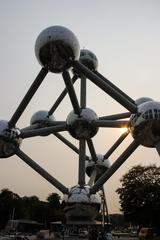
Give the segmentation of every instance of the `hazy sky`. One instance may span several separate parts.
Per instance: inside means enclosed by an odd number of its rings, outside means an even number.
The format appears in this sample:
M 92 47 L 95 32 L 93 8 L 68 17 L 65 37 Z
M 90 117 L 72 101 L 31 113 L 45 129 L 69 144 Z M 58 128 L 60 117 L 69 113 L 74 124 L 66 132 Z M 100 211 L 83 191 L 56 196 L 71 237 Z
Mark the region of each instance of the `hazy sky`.
M 159 101 L 160 74 L 160 0 L 96 0 L 80 1 L 72 0 L 68 1 L 62 0 L 30 0 L 26 1 L 22 0 L 0 0 L 0 28 L 1 32 L 0 43 L 1 92 L 0 99 L 0 119 L 9 120 L 21 100 L 41 68 L 35 56 L 34 51 L 35 40 L 40 32 L 47 27 L 55 25 L 62 25 L 74 32 L 79 40 L 81 48 L 85 47 L 95 53 L 99 61 L 99 71 L 134 99 L 144 96 L 151 97 Z M 78 164 L 78 155 L 53 136 L 46 137 L 37 137 L 23 141 L 21 149 L 68 187 L 74 186 L 77 182 Z M 17 193 L 21 196 L 28 195 L 36 195 L 43 200 L 52 192 L 58 192 L 54 187 L 35 172 L 17 157 L 15 156 L 6 159 L 0 159 L 0 189 L 7 188 Z M 49 73 L 17 124 L 17 127 L 21 128 L 29 125 L 31 116 L 38 110 L 49 110 L 63 89 L 64 83 L 61 75 Z M 111 178 L 105 185 L 106 192 L 108 203 L 109 213 L 119 212 L 119 204 L 118 195 L 114 192 L 120 185 L 120 178 L 133 166 L 138 164 L 147 165 L 153 163 L 160 167 L 160 161 L 158 155 L 154 149 L 139 147 L 135 152 Z M 87 94 L 87 106 L 91 108 L 100 116 L 112 114 L 127 111 L 125 109 L 102 91 L 88 81 Z M 93 140 L 97 153 L 105 154 L 120 135 L 120 130 L 116 129 L 101 129 Z M 66 97 L 63 102 L 55 113 L 56 120 L 65 120 L 72 107 L 68 97 Z M 115 153 L 109 159 L 112 164 L 119 155 L 129 144 L 133 140 L 130 135 Z M 67 132 L 65 136 L 78 146 L 78 141 L 72 139 Z M 77 82 L 75 88 L 79 95 L 79 84 Z

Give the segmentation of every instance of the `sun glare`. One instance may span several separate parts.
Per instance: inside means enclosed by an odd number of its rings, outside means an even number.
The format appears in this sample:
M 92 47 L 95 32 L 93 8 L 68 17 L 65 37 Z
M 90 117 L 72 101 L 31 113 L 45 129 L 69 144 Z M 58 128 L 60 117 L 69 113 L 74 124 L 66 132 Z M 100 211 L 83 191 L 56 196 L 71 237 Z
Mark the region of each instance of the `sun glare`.
M 120 128 L 120 131 L 122 134 L 128 132 L 128 128 L 126 127 L 122 127 L 124 128 Z

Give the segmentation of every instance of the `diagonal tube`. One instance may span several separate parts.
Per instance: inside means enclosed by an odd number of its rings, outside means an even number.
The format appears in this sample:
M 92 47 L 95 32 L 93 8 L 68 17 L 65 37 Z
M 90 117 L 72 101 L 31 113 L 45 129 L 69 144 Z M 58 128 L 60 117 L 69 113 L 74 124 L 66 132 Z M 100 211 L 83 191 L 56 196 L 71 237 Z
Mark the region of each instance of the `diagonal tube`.
M 37 123 L 34 124 L 29 126 L 28 126 L 19 130 L 21 131 L 19 132 L 24 131 L 28 131 L 33 130 L 39 128 L 39 124 Z
M 65 144 L 69 147 L 75 152 L 78 154 L 79 154 L 79 149 L 70 142 L 60 134 L 58 133 L 53 133 L 53 135 L 54 135 Z M 89 158 L 90 157 L 86 156 L 86 159 L 89 160 Z
M 73 107 L 75 113 L 79 115 L 80 113 L 80 109 L 77 97 L 74 89 L 73 84 L 71 81 L 71 79 L 68 71 L 64 71 L 62 74 L 67 90 Z
M 15 126 L 15 125 L 24 111 L 31 99 L 35 93 L 46 76 L 48 72 L 48 67 L 43 67 L 32 84 L 28 91 L 19 105 L 15 112 L 11 118 L 9 122 L 9 126 L 11 127 Z
M 157 152 L 159 155 L 160 157 L 160 148 L 156 147 Z
M 129 121 L 124 121 L 126 120 L 121 121 L 111 120 L 96 120 L 93 122 L 94 126 L 99 127 L 106 127 L 117 128 L 121 128 L 128 127 L 128 125 Z
M 97 71 L 94 71 L 95 74 L 99 77 L 105 82 L 108 84 L 123 96 L 127 99 L 129 100 L 127 101 L 133 102 L 131 103 L 135 104 L 135 101 L 120 89 L 115 85 L 107 79 L 101 74 Z
M 80 100 L 80 104 L 82 109 L 85 108 L 86 108 L 86 78 L 83 74 L 81 77 L 81 85 Z
M 40 166 L 35 162 L 28 156 L 25 153 L 19 149 L 17 149 L 16 154 L 20 159 L 21 159 L 33 169 L 49 182 L 55 187 L 59 190 L 64 194 L 68 194 L 68 188 L 65 187 L 65 186 L 52 176 Z
M 51 108 L 48 113 L 50 115 L 52 115 L 62 101 L 66 95 L 68 93 L 67 88 L 65 88 L 60 95 L 54 104 Z M 72 81 L 73 85 L 78 78 L 77 74 L 76 76 L 75 74 L 72 79 Z
M 79 170 L 78 179 L 78 183 L 80 186 L 84 186 L 85 184 L 85 166 L 86 154 L 85 156 L 86 150 L 86 140 L 84 139 L 80 139 L 79 142 Z
M 46 136 L 55 132 L 64 131 L 68 129 L 68 128 L 67 124 L 61 124 L 63 125 L 58 125 L 50 127 L 40 128 L 41 129 L 36 129 L 25 131 L 21 131 L 20 136 L 19 134 L 20 138 L 22 138 L 23 139 L 32 137 L 41 136 Z
M 47 123 L 47 127 L 55 126 L 62 125 L 66 123 L 66 121 L 55 121 Z
M 80 71 L 95 84 L 109 95 L 132 113 L 133 113 L 137 112 L 137 108 L 136 104 L 135 104 L 131 102 L 126 98 L 122 95 L 116 90 L 95 74 L 82 64 L 78 61 L 73 61 L 72 63 L 73 67 L 79 70 Z
M 97 192 L 110 177 L 115 173 L 118 169 L 125 161 L 136 149 L 139 145 L 139 143 L 138 142 L 134 140 L 128 147 L 119 157 L 112 165 L 109 169 L 107 169 L 105 173 L 97 180 L 93 187 L 91 187 L 90 192 L 92 194 Z
M 160 157 L 160 142 L 155 145 L 157 152 L 159 155 Z
M 104 189 L 104 185 L 102 188 L 102 192 L 104 201 L 105 208 L 107 216 L 107 223 L 111 222 L 110 221 L 109 217 L 110 219 L 109 215 L 107 203 L 106 197 Z
M 32 125 L 26 127 L 22 129 L 19 130 L 22 131 L 28 131 L 36 129 L 39 129 L 44 127 L 48 127 L 60 125 L 67 123 L 64 121 L 52 121 L 54 122 L 49 122 L 45 124 L 47 125 L 42 127 L 40 123 L 36 123 Z
M 97 156 L 93 143 L 92 139 L 87 139 L 88 148 L 89 148 L 92 159 L 94 162 L 97 162 Z
M 108 159 L 110 156 L 116 149 L 123 141 L 128 135 L 129 133 L 129 131 L 127 131 L 123 133 L 112 146 L 107 152 L 104 156 L 104 159 Z
M 122 113 L 111 115 L 100 117 L 99 116 L 99 120 L 117 120 L 127 118 L 129 118 L 131 114 L 130 112 L 125 112 L 127 113 Z
M 97 175 L 97 171 L 96 168 L 95 168 L 92 173 L 87 185 L 92 186 L 94 183 Z

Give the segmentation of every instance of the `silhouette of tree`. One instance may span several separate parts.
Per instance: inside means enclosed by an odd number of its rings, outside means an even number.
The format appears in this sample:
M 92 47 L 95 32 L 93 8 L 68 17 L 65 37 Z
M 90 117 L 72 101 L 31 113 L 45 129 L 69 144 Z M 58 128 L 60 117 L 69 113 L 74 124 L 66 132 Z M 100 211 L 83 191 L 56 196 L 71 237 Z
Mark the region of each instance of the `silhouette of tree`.
M 64 214 L 62 208 L 61 209 L 60 196 L 56 193 L 51 193 L 47 198 L 47 199 L 49 206 L 48 205 L 49 211 L 48 218 L 50 219 L 47 219 L 51 221 L 50 222 L 54 221 L 58 221 L 63 219 L 64 218 Z
M 47 200 L 50 205 L 51 206 L 56 209 L 60 209 L 61 204 L 60 203 L 60 196 L 56 193 L 52 193 L 48 195 L 50 196 L 47 197 Z
M 21 200 L 18 194 L 13 193 L 13 192 L 8 189 L 2 189 L 0 195 L 0 227 L 3 228 L 7 221 L 12 218 L 13 213 L 15 218 L 16 217 L 18 218 L 21 214 L 21 207 L 20 209 L 21 204 Z M 17 209 L 16 213 L 15 210 L 15 209 Z
M 145 166 L 138 165 L 133 167 L 133 168 L 121 178 L 122 187 L 121 187 L 116 190 L 119 195 L 120 199 L 121 209 L 124 213 L 125 219 L 135 224 L 146 226 L 158 226 L 160 222 L 160 167 L 156 167 L 155 165 Z
M 41 223 L 45 223 L 46 226 L 49 226 L 50 222 L 59 220 L 62 218 L 63 214 L 62 209 L 61 211 L 60 197 L 57 193 L 53 193 L 48 196 L 47 201 L 48 202 L 42 201 L 41 202 L 37 196 L 25 196 L 21 198 L 18 194 L 14 193 L 8 189 L 2 189 L 0 195 L 0 229 L 3 229 L 6 224 L 8 220 L 14 217 L 14 219 L 25 219 L 37 221 Z

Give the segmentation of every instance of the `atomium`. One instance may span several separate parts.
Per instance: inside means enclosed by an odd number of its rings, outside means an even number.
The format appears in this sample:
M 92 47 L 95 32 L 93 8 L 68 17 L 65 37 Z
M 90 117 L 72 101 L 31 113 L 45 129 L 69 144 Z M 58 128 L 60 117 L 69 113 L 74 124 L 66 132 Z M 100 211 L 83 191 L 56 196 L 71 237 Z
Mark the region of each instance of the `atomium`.
M 134 139 L 138 140 L 141 145 L 148 147 L 155 147 L 160 141 L 160 102 L 153 101 L 150 100 L 138 105 L 138 110 L 136 114 L 131 115 L 130 122 L 130 130 L 132 135 Z
M 89 160 L 86 160 L 86 173 L 90 178 L 93 173 L 94 175 L 94 170 L 96 173 L 95 180 L 96 180 L 102 175 L 103 175 L 104 172 L 109 169 L 110 165 L 109 160 L 104 158 L 104 155 L 100 154 L 96 154 L 97 157 L 94 161 L 91 157 Z
M 62 26 L 52 26 L 42 31 L 37 38 L 35 46 L 35 54 L 39 63 L 42 67 L 36 78 L 12 116 L 9 121 L 0 120 L 0 158 L 6 158 L 15 155 L 21 159 L 56 188 L 64 195 L 63 205 L 67 221 L 74 220 L 85 220 L 94 221 L 100 209 L 103 216 L 107 213 L 107 203 L 103 185 L 105 184 L 140 145 L 147 147 L 155 147 L 160 156 L 160 102 L 147 97 L 140 98 L 136 100 L 133 99 L 101 74 L 98 70 L 98 60 L 95 54 L 87 49 L 80 50 L 79 41 L 72 31 Z M 38 164 L 25 153 L 21 149 L 21 141 L 29 138 L 41 136 L 47 136 L 51 134 L 58 139 L 72 150 L 77 153 L 79 162 L 78 167 L 77 185 L 72 187 L 67 187 Z M 53 73 L 60 73 L 65 86 L 58 98 L 48 110 L 38 111 L 32 115 L 29 126 L 23 128 L 19 130 L 16 126 L 21 116 L 49 71 Z M 87 107 L 87 81 L 90 81 L 125 108 L 128 112 L 116 113 L 109 115 L 105 112 L 105 116 L 97 116 L 94 110 Z M 124 127 L 129 130 L 124 132 L 105 153 L 97 154 L 97 149 L 93 141 L 100 128 L 122 128 Z M 68 94 L 72 107 L 67 117 L 64 121 L 55 120 L 55 112 L 65 97 Z M 117 149 L 126 137 L 131 134 L 133 138 L 132 142 L 128 146 L 114 161 L 112 165 L 109 164 L 110 157 Z M 79 142 L 79 147 L 77 147 L 66 138 L 63 134 L 64 130 Z M 74 87 L 76 81 L 80 81 L 80 92 L 79 96 Z M 87 174 L 89 178 L 87 183 L 86 176 Z M 105 140 L 101 142 L 105 145 Z M 88 149 L 89 157 L 87 154 Z
M 66 28 L 61 26 L 51 26 L 40 33 L 36 41 L 35 48 L 35 53 L 38 60 L 41 65 L 43 66 L 47 65 L 50 71 L 56 73 L 60 73 L 67 69 L 71 67 L 70 61 L 73 60 L 78 59 L 80 54 L 80 48 L 79 43 L 76 37 L 73 32 Z
M 90 187 L 86 185 L 82 187 L 78 186 L 75 186 L 70 189 L 69 194 L 65 195 L 64 196 L 63 203 L 62 203 L 67 220 L 82 220 L 82 216 L 81 212 L 83 212 L 83 219 L 86 220 L 94 220 L 97 215 L 100 209 L 100 205 L 101 201 L 100 196 L 97 194 L 91 194 L 89 193 L 90 189 Z
M 44 127 L 52 125 L 55 121 L 55 119 L 53 115 L 49 115 L 48 112 L 49 111 L 41 110 L 33 114 L 33 116 L 32 116 L 30 121 L 30 125 L 38 124 L 40 128 L 41 127 Z
M 136 105 L 139 105 L 145 102 L 153 101 L 153 99 L 148 97 L 142 97 L 135 100 Z
M 80 52 L 79 62 L 81 63 L 92 71 L 96 71 L 98 68 L 98 60 L 95 54 L 89 50 L 87 49 L 81 49 Z M 82 78 L 83 77 L 83 73 L 77 69 L 73 68 L 72 70 L 73 74 L 77 75 Z
M 89 50 L 85 49 L 82 49 L 80 52 L 80 56 L 79 61 L 84 65 L 90 69 L 91 71 L 96 70 L 97 70 L 98 66 L 98 60 L 95 54 Z
M 21 140 L 20 136 L 19 138 L 20 133 L 19 129 L 15 128 L 10 128 L 7 121 L 1 120 L 0 123 L 0 158 L 7 158 L 15 154 L 16 149 L 20 146 Z
M 98 127 L 94 126 L 94 121 L 98 119 L 98 117 L 96 113 L 92 110 L 88 108 L 84 108 L 86 109 L 81 109 L 81 113 L 79 115 L 74 112 L 75 111 L 70 112 L 68 116 L 67 117 L 66 121 L 69 128 L 69 132 L 71 135 L 73 137 L 77 139 L 86 139 L 94 137 L 98 131 Z

